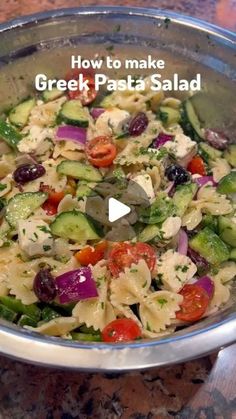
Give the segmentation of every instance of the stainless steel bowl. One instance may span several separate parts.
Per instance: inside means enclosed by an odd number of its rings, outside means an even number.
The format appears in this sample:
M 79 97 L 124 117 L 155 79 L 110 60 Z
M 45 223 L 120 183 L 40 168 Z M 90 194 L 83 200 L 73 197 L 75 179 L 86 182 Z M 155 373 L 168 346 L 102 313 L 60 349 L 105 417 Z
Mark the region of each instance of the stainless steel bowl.
M 113 44 L 118 54 L 129 54 L 134 57 L 145 54 L 150 50 L 153 54 L 166 59 L 168 66 L 166 73 L 170 75 L 174 70 L 182 76 L 190 78 L 198 71 L 202 73 L 204 84 L 203 92 L 197 96 L 196 104 L 204 119 L 207 110 L 207 124 L 226 128 L 231 134 L 236 131 L 235 125 L 236 99 L 235 90 L 236 68 L 236 35 L 230 32 L 198 20 L 159 10 L 112 7 L 66 9 L 30 16 L 0 25 L 0 110 L 13 103 L 30 91 L 35 74 L 42 71 L 50 75 L 62 75 L 61 69 L 69 65 L 68 57 L 72 50 L 78 54 L 82 51 L 86 51 L 86 57 Z M 162 339 L 147 340 L 126 344 L 84 343 L 43 336 L 19 328 L 4 321 L 0 321 L 0 351 L 5 355 L 36 364 L 85 370 L 121 371 L 146 368 L 171 364 L 202 356 L 221 347 L 231 344 L 236 340 L 236 318 L 234 298 L 235 293 L 232 289 L 232 300 L 223 310 L 194 325 Z

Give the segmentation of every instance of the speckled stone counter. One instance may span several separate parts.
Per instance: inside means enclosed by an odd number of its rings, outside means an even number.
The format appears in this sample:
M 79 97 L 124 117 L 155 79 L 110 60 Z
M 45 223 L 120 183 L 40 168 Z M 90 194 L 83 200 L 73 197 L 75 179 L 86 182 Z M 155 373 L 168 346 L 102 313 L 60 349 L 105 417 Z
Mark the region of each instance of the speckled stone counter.
M 0 357 L 0 419 L 85 419 L 90 417 L 94 419 L 114 419 L 118 418 L 143 419 L 162 418 L 193 419 L 236 419 L 236 344 L 208 357 L 175 366 L 141 372 L 118 375 L 114 374 L 106 375 L 53 370 L 28 365 L 10 360 L 4 357 Z M 236 27 L 236 0 L 127 0 L 116 2 L 116 0 L 105 1 L 55 0 L 0 0 L 0 21 L 8 20 L 26 14 L 63 7 L 69 7 L 112 4 L 116 5 L 158 7 L 176 11 L 202 18 L 235 31 Z

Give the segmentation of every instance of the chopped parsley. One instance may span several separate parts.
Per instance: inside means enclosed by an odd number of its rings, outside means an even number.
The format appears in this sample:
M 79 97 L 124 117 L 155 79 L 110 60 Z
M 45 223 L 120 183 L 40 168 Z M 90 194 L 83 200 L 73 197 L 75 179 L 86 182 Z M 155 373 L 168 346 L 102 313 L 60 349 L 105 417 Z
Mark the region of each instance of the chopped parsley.
M 0 191 L 2 191 L 6 189 L 7 187 L 7 185 L 2 183 L 0 183 Z
M 45 252 L 51 250 L 51 246 L 47 245 L 43 245 L 43 249 Z
M 158 304 L 160 304 L 161 308 L 169 301 L 165 300 L 167 299 L 161 298 L 157 300 Z

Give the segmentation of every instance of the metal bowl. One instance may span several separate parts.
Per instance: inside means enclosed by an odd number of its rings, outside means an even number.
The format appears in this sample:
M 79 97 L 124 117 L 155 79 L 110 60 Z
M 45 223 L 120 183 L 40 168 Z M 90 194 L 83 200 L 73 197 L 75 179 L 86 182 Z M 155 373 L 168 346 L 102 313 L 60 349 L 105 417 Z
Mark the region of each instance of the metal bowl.
M 151 54 L 167 59 L 166 75 L 178 72 L 181 76 L 189 78 L 198 72 L 202 73 L 204 88 L 202 93 L 198 95 L 197 104 L 203 117 L 207 114 L 206 123 L 236 132 L 235 121 L 236 99 L 235 92 L 236 66 L 236 35 L 213 25 L 191 18 L 164 11 L 147 9 L 114 7 L 94 8 L 66 9 L 29 16 L 0 25 L 0 83 L 1 89 L 0 110 L 17 101 L 31 90 L 35 74 L 41 72 L 51 75 L 63 74 L 60 69 L 69 67 L 68 57 L 72 50 L 78 54 L 82 51 L 86 51 L 86 57 L 107 47 L 111 53 L 111 43 L 119 55 L 128 54 L 133 57 L 146 55 L 150 49 Z M 83 343 L 58 338 L 42 336 L 28 331 L 3 321 L 0 324 L 0 351 L 5 355 L 36 364 L 84 370 L 123 371 L 168 365 L 198 357 L 232 343 L 236 340 L 236 318 L 234 298 L 235 293 L 232 289 L 232 299 L 224 309 L 194 325 L 161 339 L 143 340 L 127 344 Z

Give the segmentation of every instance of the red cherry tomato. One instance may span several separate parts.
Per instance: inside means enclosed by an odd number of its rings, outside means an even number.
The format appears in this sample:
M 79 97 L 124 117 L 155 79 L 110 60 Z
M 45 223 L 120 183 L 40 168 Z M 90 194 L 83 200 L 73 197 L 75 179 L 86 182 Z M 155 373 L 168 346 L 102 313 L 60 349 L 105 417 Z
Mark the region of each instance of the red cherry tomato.
M 82 90 L 78 88 L 77 90 L 68 92 L 68 95 L 70 99 L 78 99 L 81 101 L 82 105 L 87 105 L 94 101 L 96 97 L 98 92 L 95 89 L 94 73 L 91 69 L 85 70 L 75 69 L 71 69 L 66 75 L 64 79 L 68 81 L 74 79 L 74 80 L 78 79 L 80 74 L 84 75 L 83 76 L 83 80 L 88 80 L 87 87 L 88 85 L 89 90 L 83 89 Z
M 136 258 L 137 262 L 141 259 L 145 260 L 146 263 L 150 270 L 151 271 L 153 271 L 155 267 L 156 263 L 156 254 L 154 250 L 151 246 L 146 243 L 138 242 L 133 247 L 131 252 L 136 255 Z
M 94 265 L 104 257 L 104 254 L 107 248 L 107 241 L 103 241 L 94 246 L 95 247 L 87 246 L 76 253 L 75 256 L 79 263 L 83 266 L 87 266 L 90 264 Z
M 180 309 L 176 314 L 176 318 L 183 321 L 192 322 L 199 320 L 205 312 L 209 304 L 210 299 L 206 291 L 201 287 L 197 285 L 193 284 L 186 284 L 179 293 L 183 296 L 183 301 Z
M 110 271 L 113 276 L 118 276 L 120 272 L 124 271 L 125 268 L 130 267 L 134 263 L 138 263 L 138 261 L 142 259 L 146 262 L 151 272 L 154 268 L 156 263 L 156 255 L 154 249 L 149 245 L 145 243 L 138 243 L 134 244 L 124 243 L 117 243 L 114 247 L 110 253 L 108 262 L 108 266 Z
M 107 167 L 111 165 L 116 156 L 117 152 L 115 145 L 111 142 L 111 138 L 106 136 L 100 136 L 96 137 L 87 143 L 86 150 L 87 157 L 90 163 L 95 166 L 98 167 Z
M 122 319 L 117 319 L 108 324 L 102 331 L 102 340 L 105 342 L 125 342 L 141 338 L 141 331 L 140 327 L 136 324 L 134 320 L 126 318 L 120 318 Z
M 206 173 L 205 167 L 203 159 L 199 156 L 198 155 L 194 157 L 193 158 L 188 165 L 187 169 L 190 173 L 194 174 L 198 174 L 205 177 Z
M 48 215 L 53 215 L 57 213 L 57 209 L 60 202 L 64 197 L 64 192 L 56 192 L 51 188 L 47 185 L 41 185 L 40 188 L 41 191 L 49 193 L 48 194 L 48 198 L 44 203 L 42 206 L 42 207 Z
M 130 267 L 132 263 L 136 263 L 136 259 L 135 256 L 131 253 L 132 245 L 128 243 L 117 243 L 113 248 L 110 253 L 109 255 L 108 266 L 110 271 L 113 276 L 118 276 L 120 272 L 122 272 L 126 267 Z

